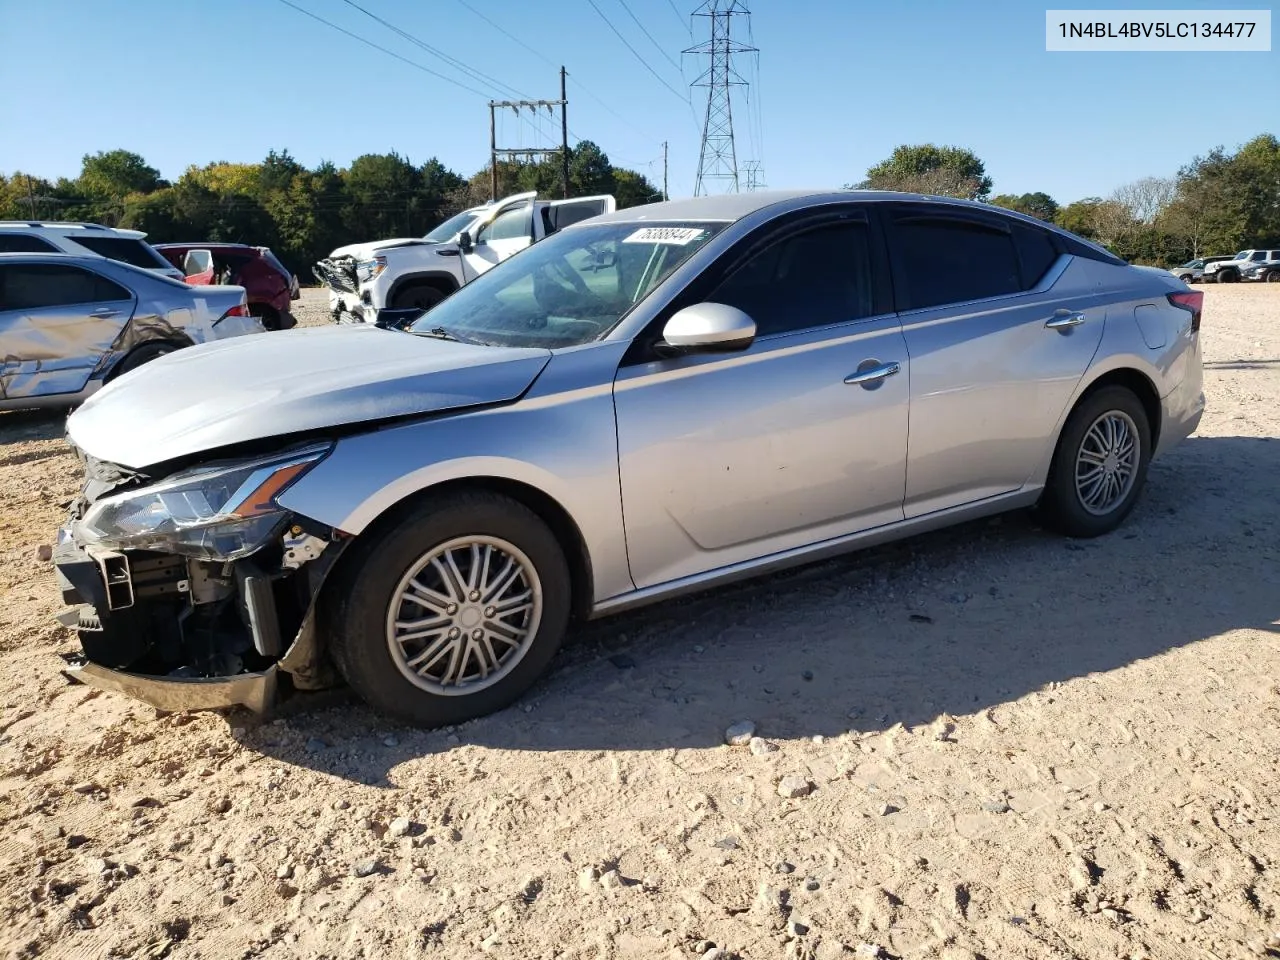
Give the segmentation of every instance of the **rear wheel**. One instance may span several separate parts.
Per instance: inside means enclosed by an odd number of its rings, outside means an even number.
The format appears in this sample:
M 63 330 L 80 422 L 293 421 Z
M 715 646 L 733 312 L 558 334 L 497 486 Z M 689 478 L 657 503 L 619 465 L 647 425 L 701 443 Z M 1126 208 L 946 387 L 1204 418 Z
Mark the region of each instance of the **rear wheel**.
M 417 308 L 425 311 L 431 309 L 445 298 L 446 294 L 436 287 L 424 285 L 414 285 L 397 292 L 391 306 L 396 309 L 402 309 Z
M 1263 278 L 1265 282 L 1272 283 L 1280 283 L 1280 268 L 1267 271 Z
M 148 343 L 136 348 L 122 361 L 112 375 L 118 376 L 129 372 L 159 357 L 178 349 L 177 345 L 168 343 Z
M 275 309 L 265 304 L 256 303 L 250 305 L 250 314 L 259 318 L 264 328 L 269 331 L 281 330 L 280 317 Z
M 331 589 L 331 653 L 348 684 L 374 707 L 410 723 L 429 727 L 457 723 L 504 708 L 528 689 L 547 667 L 563 639 L 570 613 L 570 574 L 562 548 L 546 524 L 523 504 L 495 494 L 480 491 L 441 496 L 378 531 L 348 559 L 347 572 Z
M 1071 537 L 1093 537 L 1108 533 L 1120 525 L 1135 505 L 1144 482 L 1151 454 L 1151 431 L 1146 411 L 1138 397 L 1127 388 L 1109 385 L 1085 397 L 1068 418 L 1059 440 L 1040 505 L 1051 525 Z

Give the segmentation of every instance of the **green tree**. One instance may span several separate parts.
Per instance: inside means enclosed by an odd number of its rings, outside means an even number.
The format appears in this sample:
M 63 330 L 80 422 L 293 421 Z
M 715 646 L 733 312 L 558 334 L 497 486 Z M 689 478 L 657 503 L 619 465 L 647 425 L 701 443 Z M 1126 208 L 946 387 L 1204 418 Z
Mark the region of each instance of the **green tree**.
M 992 198 L 990 202 L 994 205 L 1019 212 L 1049 222 L 1053 222 L 1058 212 L 1058 204 L 1052 197 L 1043 192 L 1036 192 L 1019 195 L 1002 194 Z
M 96 199 L 121 199 L 130 193 L 149 193 L 163 185 L 158 169 L 148 166 L 141 155 L 120 149 L 84 155 L 82 162 L 82 170 L 77 182 L 78 188 L 85 196 Z
M 858 186 L 865 189 L 893 190 L 983 200 L 989 196 L 993 182 L 986 173 L 984 163 L 971 151 L 962 147 L 924 145 L 902 145 L 896 148 L 888 159 L 868 169 L 866 177 Z

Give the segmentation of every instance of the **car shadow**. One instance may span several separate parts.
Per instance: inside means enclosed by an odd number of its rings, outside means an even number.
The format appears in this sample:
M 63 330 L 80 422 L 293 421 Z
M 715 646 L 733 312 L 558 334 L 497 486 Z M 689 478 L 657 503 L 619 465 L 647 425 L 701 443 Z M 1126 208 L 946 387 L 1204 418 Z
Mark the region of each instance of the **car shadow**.
M 60 439 L 64 436 L 68 411 L 62 410 L 37 409 L 0 412 L 0 446 L 25 442 Z
M 423 731 L 396 726 L 342 692 L 294 697 L 281 721 L 246 731 L 245 744 L 285 761 L 370 784 L 388 785 L 395 765 L 462 744 L 531 751 L 697 749 L 721 743 L 726 726 L 750 718 L 763 736 L 785 739 L 928 724 L 945 715 L 973 714 L 1078 677 L 1108 671 L 1238 628 L 1280 633 L 1277 538 L 1280 514 L 1274 492 L 1280 469 L 1280 439 L 1228 437 L 1192 439 L 1155 464 L 1139 507 L 1119 531 L 1097 540 L 1073 542 L 1046 531 L 1026 512 L 976 522 L 583 625 L 575 630 L 549 677 L 511 708 L 453 729 Z

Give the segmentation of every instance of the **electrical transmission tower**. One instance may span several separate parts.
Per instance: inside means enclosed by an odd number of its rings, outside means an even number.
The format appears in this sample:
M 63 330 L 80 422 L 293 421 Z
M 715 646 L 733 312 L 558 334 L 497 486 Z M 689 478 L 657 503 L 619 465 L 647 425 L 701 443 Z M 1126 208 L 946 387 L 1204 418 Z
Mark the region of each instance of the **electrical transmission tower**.
M 708 181 L 727 181 L 729 192 L 739 192 L 739 178 L 733 126 L 731 89 L 735 86 L 745 87 L 747 83 L 733 66 L 733 55 L 756 52 L 756 48 L 732 39 L 733 17 L 749 18 L 750 12 L 741 0 L 704 0 L 693 15 L 707 18 L 710 23 L 710 40 L 683 52 L 708 57 L 708 67 L 691 86 L 707 88 L 707 102 L 694 195 L 702 195 L 708 192 Z
M 763 188 L 768 185 L 763 181 L 762 165 L 760 160 L 749 160 L 744 162 L 744 167 L 746 178 L 745 188 L 747 192 L 753 192 Z

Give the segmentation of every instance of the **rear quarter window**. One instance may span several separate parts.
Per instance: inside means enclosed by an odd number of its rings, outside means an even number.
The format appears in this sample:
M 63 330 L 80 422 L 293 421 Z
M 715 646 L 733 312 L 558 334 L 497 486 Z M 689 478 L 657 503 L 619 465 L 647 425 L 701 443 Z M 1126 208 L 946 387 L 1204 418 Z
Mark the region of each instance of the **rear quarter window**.
M 1046 231 L 1027 224 L 1015 223 L 1012 228 L 1020 264 L 1023 289 L 1028 290 L 1037 286 L 1060 255 L 1051 235 Z
M 98 255 L 145 269 L 171 266 L 168 262 L 152 251 L 150 247 L 140 240 L 126 237 L 102 236 L 74 236 L 68 238 L 78 245 Z

